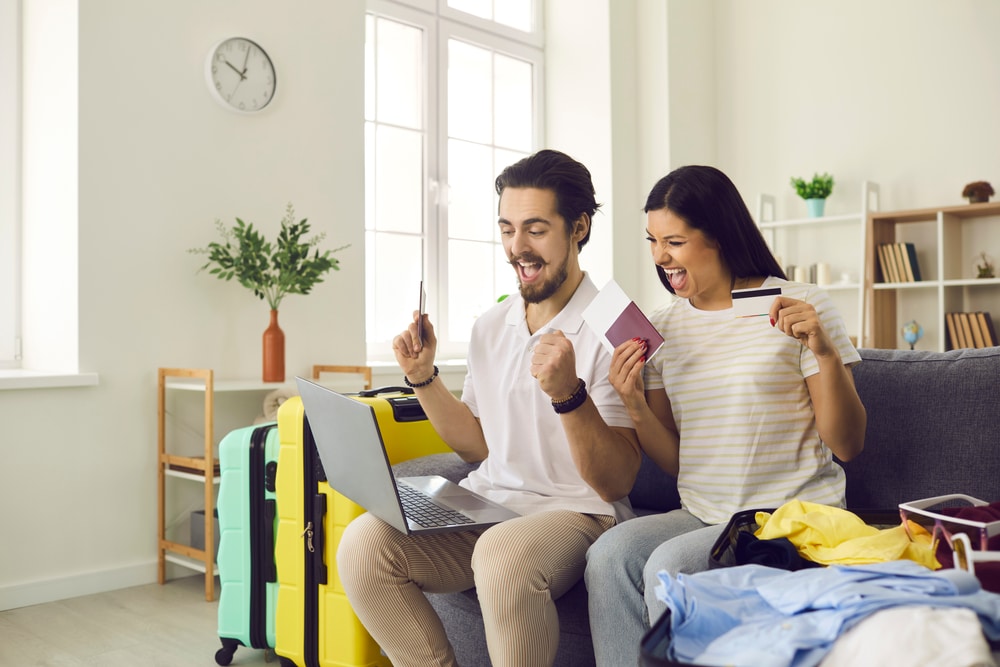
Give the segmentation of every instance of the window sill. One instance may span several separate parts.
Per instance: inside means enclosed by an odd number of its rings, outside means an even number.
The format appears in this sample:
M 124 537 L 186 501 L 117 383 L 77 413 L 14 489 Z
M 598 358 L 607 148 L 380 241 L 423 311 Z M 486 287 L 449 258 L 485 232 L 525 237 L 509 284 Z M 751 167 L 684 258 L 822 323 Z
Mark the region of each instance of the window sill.
M 66 373 L 24 370 L 25 369 L 0 369 L 0 390 L 17 389 L 61 388 L 68 387 L 94 386 L 98 384 L 99 377 L 97 373 Z

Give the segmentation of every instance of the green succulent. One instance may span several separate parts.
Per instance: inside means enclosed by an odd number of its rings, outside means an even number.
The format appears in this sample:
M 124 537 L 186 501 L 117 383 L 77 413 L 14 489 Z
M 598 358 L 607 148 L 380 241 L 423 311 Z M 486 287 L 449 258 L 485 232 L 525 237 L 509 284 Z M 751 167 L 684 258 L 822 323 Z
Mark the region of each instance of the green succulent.
M 311 230 L 306 218 L 296 222 L 293 206 L 289 203 L 281 223 L 281 230 L 275 243 L 267 240 L 253 225 L 237 218 L 235 226 L 229 228 L 219 220 L 214 223 L 223 241 L 209 243 L 206 247 L 188 249 L 189 253 L 207 255 L 208 259 L 198 272 L 212 267 L 209 273 L 227 281 L 235 278 L 243 286 L 253 291 L 254 295 L 267 302 L 272 310 L 277 310 L 283 298 L 288 294 L 308 294 L 315 285 L 323 281 L 324 274 L 331 270 L 339 270 L 339 261 L 331 255 L 349 246 L 321 252 L 316 246 L 325 238 L 325 233 L 301 240 Z
M 800 178 L 791 178 L 791 185 L 795 188 L 797 195 L 804 199 L 824 199 L 830 196 L 832 192 L 834 181 L 833 177 L 827 173 L 821 174 L 814 174 L 812 181 L 806 181 Z

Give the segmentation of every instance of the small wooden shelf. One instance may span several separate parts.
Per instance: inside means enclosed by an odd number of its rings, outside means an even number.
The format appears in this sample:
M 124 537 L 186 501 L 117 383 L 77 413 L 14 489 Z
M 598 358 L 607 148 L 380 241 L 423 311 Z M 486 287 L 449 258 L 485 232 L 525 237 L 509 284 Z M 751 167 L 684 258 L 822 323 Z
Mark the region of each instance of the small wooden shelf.
M 216 380 L 213 370 L 188 368 L 158 368 L 157 407 L 158 431 L 157 435 L 158 501 L 158 580 L 161 585 L 166 582 L 166 563 L 170 563 L 203 573 L 205 577 L 205 597 L 207 601 L 215 600 L 215 577 L 218 573 L 214 558 L 215 533 L 215 495 L 221 480 L 214 439 L 216 394 L 226 392 L 253 392 L 262 393 L 288 387 L 290 383 L 269 383 L 256 380 Z M 198 549 L 186 544 L 166 539 L 166 523 L 167 477 L 204 484 L 204 549 Z M 203 449 L 200 455 L 183 455 L 168 452 L 166 396 L 169 391 L 198 392 L 203 394 Z M 372 388 L 372 368 L 366 366 L 317 365 L 312 368 L 313 378 L 320 380 L 321 375 L 329 373 L 355 375 L 361 388 L 368 389 Z
M 214 496 L 219 477 L 215 470 L 214 443 L 214 372 L 208 369 L 159 368 L 157 398 L 158 430 L 158 580 L 161 585 L 166 582 L 166 563 L 170 562 L 205 573 L 205 599 L 211 601 L 215 599 L 214 586 L 215 569 L 214 556 Z M 204 487 L 205 524 L 204 531 L 205 545 L 213 545 L 212 549 L 195 549 L 187 545 L 166 539 L 166 480 L 168 476 L 202 483 Z M 166 420 L 166 394 L 168 389 L 197 389 L 204 392 L 204 451 L 202 457 L 180 456 L 167 453 Z M 213 466 L 206 465 L 206 461 L 213 461 Z
M 166 580 L 166 563 L 170 562 L 205 574 L 205 595 L 207 602 L 215 599 L 214 577 L 217 573 L 214 556 L 215 532 L 214 510 L 216 489 L 220 483 L 219 462 L 214 454 L 215 400 L 216 394 L 222 392 L 265 392 L 285 387 L 286 383 L 268 383 L 252 380 L 230 380 L 216 381 L 213 369 L 159 368 L 157 398 L 158 432 L 158 580 L 162 585 Z M 186 544 L 166 539 L 166 478 L 172 478 L 204 484 L 204 545 L 212 545 L 211 549 L 196 549 Z M 166 397 L 168 391 L 188 391 L 204 393 L 203 412 L 203 451 L 200 456 L 180 455 L 167 452 L 167 428 Z M 212 466 L 206 465 L 206 461 L 212 461 Z

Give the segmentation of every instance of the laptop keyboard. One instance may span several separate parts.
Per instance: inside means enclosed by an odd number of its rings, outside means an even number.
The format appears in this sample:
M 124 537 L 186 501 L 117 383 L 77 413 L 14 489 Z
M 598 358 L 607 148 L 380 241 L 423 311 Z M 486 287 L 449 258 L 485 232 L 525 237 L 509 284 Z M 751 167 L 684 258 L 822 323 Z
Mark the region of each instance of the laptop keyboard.
M 424 527 L 434 527 L 461 524 L 472 524 L 473 520 L 458 512 L 435 504 L 428 496 L 404 483 L 396 485 L 407 518 Z

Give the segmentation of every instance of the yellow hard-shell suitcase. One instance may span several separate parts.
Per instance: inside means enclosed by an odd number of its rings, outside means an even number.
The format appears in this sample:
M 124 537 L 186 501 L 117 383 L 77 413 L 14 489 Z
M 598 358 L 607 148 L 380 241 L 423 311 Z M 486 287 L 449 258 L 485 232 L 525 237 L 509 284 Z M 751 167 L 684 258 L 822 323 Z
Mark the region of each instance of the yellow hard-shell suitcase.
M 348 523 L 364 512 L 363 508 L 335 491 L 327 484 L 300 398 L 296 396 L 284 401 L 278 412 L 279 448 L 276 493 L 278 500 L 278 524 L 276 542 L 278 588 L 275 651 L 284 667 L 388 667 L 390 663 L 353 612 L 337 576 L 335 557 L 340 538 Z M 362 392 L 352 397 L 373 406 L 389 459 L 392 464 L 420 456 L 451 451 L 433 428 L 410 390 L 393 387 Z

